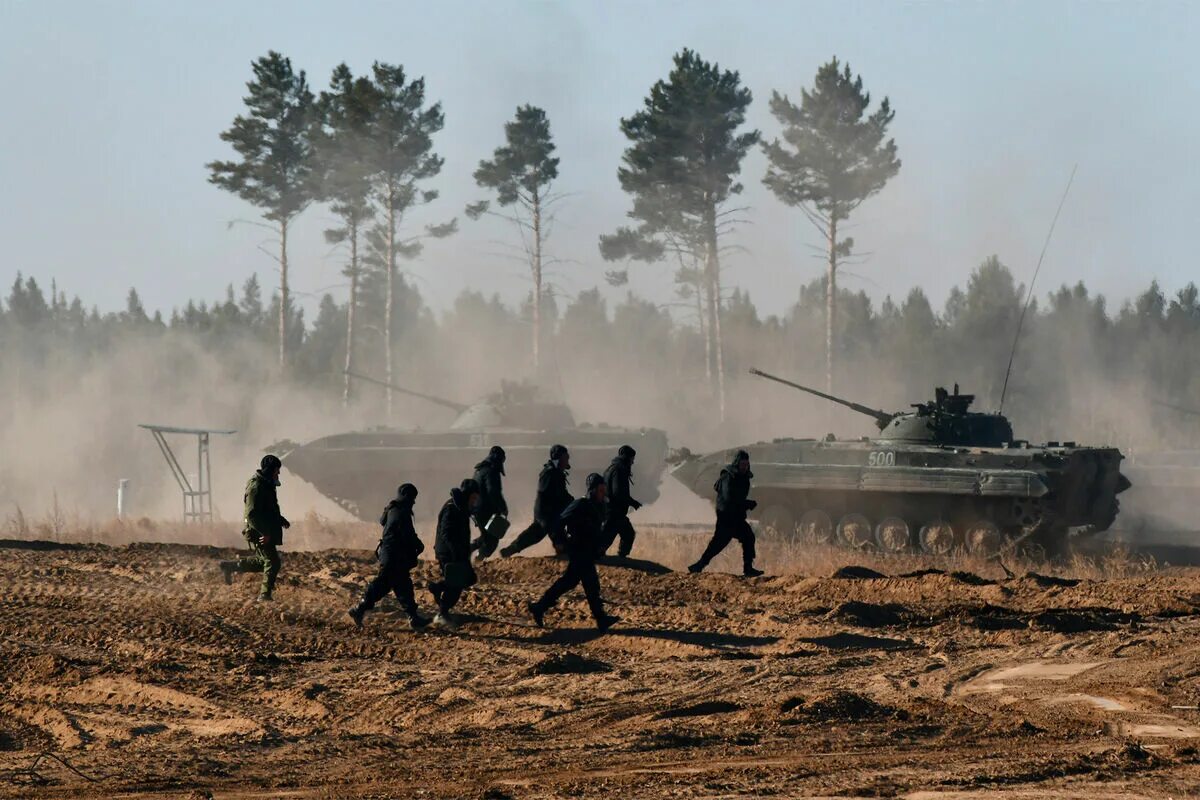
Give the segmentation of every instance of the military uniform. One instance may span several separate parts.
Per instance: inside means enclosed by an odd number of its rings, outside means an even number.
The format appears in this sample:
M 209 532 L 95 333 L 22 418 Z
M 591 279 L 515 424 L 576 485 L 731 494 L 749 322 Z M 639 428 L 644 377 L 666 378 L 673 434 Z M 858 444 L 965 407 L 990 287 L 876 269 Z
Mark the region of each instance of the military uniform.
M 411 571 L 417 564 L 424 547 L 415 530 L 413 522 L 413 507 L 417 494 L 416 486 L 405 484 L 384 510 L 380 518 L 383 531 L 376 553 L 379 563 L 378 574 L 367 587 L 359 604 L 347 612 L 359 626 L 365 614 L 390 592 L 394 593 L 399 604 L 406 613 L 414 630 L 425 627 L 430 621 L 421 616 L 415 599 Z
M 607 553 L 615 540 L 620 539 L 618 556 L 624 558 L 630 555 L 636 534 L 628 516 L 630 510 L 638 510 L 642 504 L 631 496 L 633 458 L 636 454 L 632 447 L 625 445 L 613 460 L 603 476 L 608 489 L 607 516 L 598 554 L 603 555 Z
M 539 476 L 532 523 L 510 544 L 500 550 L 502 556 L 509 557 L 536 544 L 549 535 L 556 552 L 561 552 L 564 546 L 561 533 L 554 530 L 556 521 L 573 499 L 568 488 L 567 471 L 559 467 L 556 460 L 551 460 L 545 464 Z
M 617 619 L 605 614 L 596 564 L 596 552 L 602 536 L 605 517 L 605 503 L 594 499 L 592 491 L 596 483 L 604 483 L 600 475 L 594 474 L 589 477 L 588 495 L 574 500 L 553 523 L 554 534 L 563 535 L 568 563 L 563 575 L 550 587 L 538 601 L 529 604 L 529 609 L 536 623 L 541 627 L 545 612 L 554 606 L 560 597 L 581 584 L 590 609 L 599 629 L 605 630 Z
M 260 469 L 253 474 L 246 485 L 244 495 L 244 527 L 243 534 L 252 553 L 236 561 L 222 563 L 222 569 L 227 573 L 262 572 L 262 577 L 259 599 L 271 599 L 281 563 L 278 547 L 282 544 L 283 530 L 291 525 L 281 514 L 277 498 L 275 481 Z
M 758 503 L 748 498 L 752 474 L 748 469 L 742 473 L 739 468 L 740 461 L 749 462 L 749 454 L 739 450 L 732 463 L 722 470 L 714 488 L 716 492 L 716 522 L 714 534 L 708 546 L 698 561 L 689 567 L 689 571 L 696 573 L 702 571 L 732 540 L 741 542 L 743 554 L 743 574 L 749 577 L 762 575 L 753 565 L 755 554 L 755 535 L 747 520 L 747 512 L 755 508 Z
M 451 610 L 460 598 L 463 591 L 477 582 L 477 577 L 470 562 L 470 532 L 471 510 L 468 506 L 470 490 L 459 487 L 451 490 L 451 495 L 439 513 L 435 543 L 435 555 L 442 572 L 442 579 L 430 584 L 429 588 L 443 618 L 448 618 Z M 466 479 L 463 486 L 476 483 L 471 479 Z
M 475 468 L 474 479 L 479 483 L 481 491 L 480 503 L 474 513 L 476 523 L 480 530 L 480 535 L 471 545 L 471 550 L 477 551 L 479 559 L 485 559 L 494 553 L 499 544 L 499 540 L 487 534 L 484 529 L 494 515 L 508 517 L 508 507 L 504 497 L 502 484 L 506 457 L 504 450 L 498 446 L 493 446 L 486 459 L 477 464 Z

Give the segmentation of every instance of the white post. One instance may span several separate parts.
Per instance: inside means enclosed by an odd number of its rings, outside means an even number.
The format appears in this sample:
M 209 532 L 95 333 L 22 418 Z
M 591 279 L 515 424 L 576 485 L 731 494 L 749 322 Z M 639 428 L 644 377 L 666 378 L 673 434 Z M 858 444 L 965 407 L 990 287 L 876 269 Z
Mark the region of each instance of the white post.
M 128 513 L 128 506 L 130 479 L 123 478 L 118 480 L 117 497 L 117 518 L 121 520 L 125 519 Z

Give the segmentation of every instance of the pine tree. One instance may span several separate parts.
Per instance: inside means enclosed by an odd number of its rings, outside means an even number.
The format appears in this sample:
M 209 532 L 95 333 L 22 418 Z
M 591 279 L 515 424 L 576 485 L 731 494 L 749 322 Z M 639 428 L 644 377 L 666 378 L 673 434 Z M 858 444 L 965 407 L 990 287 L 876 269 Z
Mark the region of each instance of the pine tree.
M 640 111 L 620 122 L 622 131 L 630 143 L 617 174 L 623 190 L 634 198 L 628 216 L 639 223 L 637 228 L 622 228 L 600 240 L 600 252 L 606 260 L 629 259 L 654 262 L 668 255 L 678 259 L 681 269 L 700 267 L 710 342 L 709 363 L 722 420 L 725 413 L 724 361 L 721 328 L 720 238 L 737 222 L 725 203 L 743 190 L 736 180 L 743 158 L 759 137 L 758 131 L 739 131 L 752 98 L 751 91 L 741 85 L 739 74 L 702 60 L 695 52 L 687 49 L 674 56 L 674 66 L 667 79 L 655 82 Z
M 394 379 L 394 341 L 397 258 L 403 255 L 414 256 L 420 252 L 421 236 L 404 238 L 400 234 L 400 226 L 407 212 L 415 206 L 430 203 L 438 197 L 437 191 L 420 189 L 421 184 L 437 176 L 441 170 L 444 160 L 433 151 L 433 135 L 443 128 L 444 118 L 440 102 L 425 106 L 425 82 L 423 78 L 408 80 L 402 67 L 376 62 L 373 66 L 374 107 L 368 144 L 365 150 L 374 197 L 383 211 L 379 232 L 385 281 L 385 304 L 383 326 L 385 357 L 384 381 L 391 383 Z M 427 226 L 425 235 L 438 238 L 450 235 L 456 230 L 456 219 L 444 224 Z M 392 390 L 386 389 L 387 414 L 392 414 Z
M 371 164 L 368 151 L 378 97 L 372 81 L 365 77 L 354 78 L 348 66 L 343 63 L 333 70 L 329 91 L 322 93 L 318 101 L 318 109 L 322 124 L 315 138 L 315 150 L 320 180 L 319 196 L 330 204 L 331 210 L 341 219 L 341 225 L 325 230 L 325 239 L 332 244 L 347 244 L 350 259 L 342 273 L 350 280 L 347 308 L 342 387 L 343 405 L 349 405 L 352 388 L 351 372 L 355 370 L 356 314 L 361 273 L 360 244 L 364 229 L 375 216 L 371 200 Z
M 838 239 L 839 225 L 866 199 L 879 191 L 901 168 L 894 139 L 883 140 L 894 115 L 886 96 L 874 113 L 865 117 L 871 98 L 863 89 L 862 77 L 853 77 L 848 63 L 842 70 L 836 57 L 818 69 L 812 90 L 803 90 L 799 108 L 784 95 L 773 91 L 769 109 L 783 127 L 783 144 L 777 139 L 763 145 L 769 164 L 764 182 L 783 203 L 801 208 L 827 242 L 826 313 L 826 389 L 834 391 L 838 261 L 852 254 L 853 239 Z
M 482 160 L 474 174 L 477 185 L 495 191 L 497 204 L 512 211 L 501 215 L 512 222 L 520 234 L 522 250 L 528 262 L 534 284 L 532 310 L 532 358 L 535 372 L 540 369 L 541 359 L 544 254 L 543 246 L 551 220 L 547 216 L 550 207 L 560 198 L 551 193 L 551 184 L 557 178 L 559 159 L 553 156 L 555 148 L 545 110 L 529 105 L 518 107 L 514 120 L 505 124 L 505 144 L 495 149 L 492 160 Z M 466 212 L 473 220 L 490 211 L 488 200 L 467 207 Z
M 210 182 L 238 196 L 261 209 L 263 218 L 279 233 L 280 299 L 278 317 L 279 364 L 286 365 L 289 336 L 287 328 L 291 311 L 287 244 L 289 223 L 313 200 L 311 136 L 314 100 L 303 71 L 295 72 L 289 59 L 274 51 L 252 63 L 254 78 L 247 83 L 246 114 L 237 116 L 229 129 L 221 134 L 221 139 L 229 143 L 241 158 L 237 161 L 215 161 L 208 164 Z

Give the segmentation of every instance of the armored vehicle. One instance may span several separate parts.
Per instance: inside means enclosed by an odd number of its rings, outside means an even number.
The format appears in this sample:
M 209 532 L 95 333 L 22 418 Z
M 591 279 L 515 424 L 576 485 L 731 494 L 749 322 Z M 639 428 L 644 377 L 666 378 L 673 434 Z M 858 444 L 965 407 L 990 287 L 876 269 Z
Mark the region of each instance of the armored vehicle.
M 1120 471 L 1122 455 L 1116 448 L 1079 446 L 1072 442 L 1051 442 L 1035 445 L 1015 437 L 1008 419 L 1001 414 L 969 411 L 974 396 L 938 388 L 933 401 L 913 405 L 913 411 L 892 413 L 872 409 L 753 369 L 751 373 L 815 395 L 874 418 L 879 436 L 854 440 L 781 439 L 741 446 L 751 453 L 759 526 L 786 538 L 895 552 L 917 549 L 938 555 L 961 549 L 986 556 L 1016 545 L 1039 546 L 1052 555 L 1065 549 L 1072 535 L 1103 531 L 1111 526 L 1118 512 L 1117 495 L 1131 485 Z M 685 457 L 672 474 L 699 495 L 712 497 L 712 485 L 729 458 L 723 452 L 699 458 Z
M 381 427 L 323 437 L 301 445 L 281 443 L 272 450 L 282 457 L 283 466 L 360 519 L 376 522 L 381 509 L 394 495 L 399 484 L 408 481 L 417 485 L 421 493 L 415 508 L 420 517 L 435 515 L 450 488 L 474 473 L 474 466 L 485 458 L 491 445 L 500 445 L 506 452 L 504 492 L 514 518 L 530 513 L 539 472 L 553 443 L 565 444 L 571 452 L 572 474 L 582 477 L 592 471 L 603 472 L 623 443 L 633 446 L 637 452 L 633 475 L 635 496 L 645 504 L 657 499 L 668 446 L 664 432 L 653 428 L 631 429 L 599 424 L 578 424 L 566 405 L 536 401 L 536 390 L 526 384 L 504 383 L 500 391 L 470 406 L 393 386 L 394 390 L 430 401 L 457 413 L 450 425 L 426 430 Z

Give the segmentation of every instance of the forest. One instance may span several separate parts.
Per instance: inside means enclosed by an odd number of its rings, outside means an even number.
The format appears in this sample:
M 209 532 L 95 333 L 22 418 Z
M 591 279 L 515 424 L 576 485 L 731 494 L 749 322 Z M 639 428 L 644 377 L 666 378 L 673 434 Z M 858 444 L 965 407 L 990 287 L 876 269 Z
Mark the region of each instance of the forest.
M 1028 291 L 1032 264 L 1010 269 L 1001 255 L 982 254 L 963 286 L 914 287 L 903 297 L 877 299 L 838 283 L 842 268 L 856 259 L 855 242 L 839 232 L 848 218 L 902 168 L 897 144 L 887 134 L 895 112 L 886 98 L 873 105 L 862 79 L 836 58 L 820 66 L 797 102 L 777 92 L 768 100 L 778 131 L 746 130 L 743 120 L 752 98 L 737 74 L 684 49 L 634 113 L 618 122 L 628 145 L 615 174 L 629 201 L 629 224 L 599 238 L 597 249 L 610 268 L 583 281 L 594 286 L 567 296 L 549 286 L 544 245 L 561 193 L 551 123 L 543 109 L 520 106 L 474 174 L 480 197 L 459 199 L 463 219 L 439 193 L 441 107 L 403 67 L 377 62 L 366 76 L 337 66 L 325 91 L 313 92 L 304 73 L 275 51 L 254 62 L 242 113 L 219 135 L 234 157 L 206 164 L 210 182 L 252 205 L 273 237 L 277 280 L 247 279 L 168 309 L 147 309 L 132 286 L 123 309 L 100 311 L 49 276 L 18 274 L 0 305 L 0 387 L 10 411 L 0 425 L 5 450 L 25 454 L 0 469 L 0 503 L 63 491 L 69 475 L 100 476 L 71 491 L 81 505 L 106 505 L 114 476 L 151 472 L 143 452 L 130 456 L 134 423 L 154 419 L 203 420 L 242 431 L 235 458 L 247 458 L 278 439 L 307 437 L 363 425 L 429 426 L 445 422 L 430 405 L 349 377 L 348 371 L 464 402 L 495 391 L 503 380 L 529 380 L 548 398 L 567 401 L 579 420 L 662 427 L 675 445 L 702 450 L 773 436 L 864 435 L 872 430 L 865 418 L 746 375 L 752 365 L 890 411 L 928 398 L 938 384 L 977 394 L 977 408 L 1007 412 L 1022 439 L 1106 442 L 1131 450 L 1195 445 L 1200 403 L 1200 292 L 1194 284 L 1166 289 L 1150 279 L 1144 292 L 1112 304 L 1080 280 L 1048 291 Z M 824 275 L 804 286 L 784 314 L 763 316 L 748 293 L 729 282 L 721 267 L 749 210 L 737 205 L 743 180 L 759 179 L 821 237 Z M 432 309 L 402 267 L 432 239 L 449 237 L 486 214 L 512 222 L 513 248 L 528 269 L 529 286 L 518 305 L 465 287 L 449 308 Z M 308 315 L 288 285 L 288 235 L 320 206 L 338 222 L 323 235 L 343 256 L 345 292 L 325 293 Z M 677 285 L 673 298 L 612 297 L 634 269 L 670 269 Z M 741 175 L 741 159 L 753 147 L 762 147 L 769 167 L 763 176 Z

